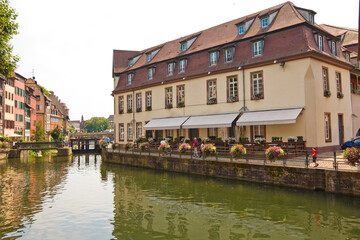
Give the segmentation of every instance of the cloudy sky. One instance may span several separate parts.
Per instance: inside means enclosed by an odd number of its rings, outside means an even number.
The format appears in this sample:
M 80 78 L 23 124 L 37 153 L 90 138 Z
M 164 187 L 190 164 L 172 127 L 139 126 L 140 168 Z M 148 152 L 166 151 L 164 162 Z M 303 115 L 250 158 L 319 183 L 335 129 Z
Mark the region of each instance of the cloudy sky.
M 27 78 L 32 76 L 34 71 L 37 82 L 55 93 L 70 108 L 70 120 L 79 120 L 83 114 L 85 120 L 95 116 L 106 117 L 113 113 L 113 99 L 110 94 L 113 89 L 112 68 L 112 55 L 113 49 L 131 50 L 141 50 L 247 15 L 284 2 L 284 0 L 183 0 L 179 1 L 163 0 L 65 0 L 10 0 L 10 4 L 18 12 L 19 33 L 13 40 L 14 52 L 20 57 L 17 72 Z M 311 9 L 317 12 L 315 22 L 358 29 L 358 20 L 359 6 L 357 0 L 342 0 L 339 5 L 327 0 L 292 0 L 294 4 L 299 7 Z

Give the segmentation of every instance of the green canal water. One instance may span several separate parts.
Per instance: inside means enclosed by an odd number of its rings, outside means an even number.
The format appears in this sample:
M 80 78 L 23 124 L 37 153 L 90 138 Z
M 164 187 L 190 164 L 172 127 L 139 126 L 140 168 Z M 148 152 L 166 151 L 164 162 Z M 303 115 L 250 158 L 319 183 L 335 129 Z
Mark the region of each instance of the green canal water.
M 136 240 L 159 239 L 169 240 L 176 239 L 232 239 L 360 239 L 360 203 L 359 198 L 295 189 L 195 176 L 101 163 L 101 155 L 75 155 L 67 158 L 14 159 L 0 161 L 0 239 L 65 239 L 69 240 L 94 239 L 117 239 Z

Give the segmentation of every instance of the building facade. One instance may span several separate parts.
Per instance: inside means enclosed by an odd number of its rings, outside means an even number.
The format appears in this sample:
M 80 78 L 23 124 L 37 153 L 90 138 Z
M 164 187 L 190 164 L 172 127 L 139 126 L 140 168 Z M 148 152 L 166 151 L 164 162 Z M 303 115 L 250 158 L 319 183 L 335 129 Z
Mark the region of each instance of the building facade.
M 14 83 L 14 102 L 15 124 L 15 128 L 14 130 L 15 134 L 19 135 L 20 136 L 25 137 L 25 83 L 26 79 L 22 76 L 16 72 L 15 76 L 16 75 Z
M 64 103 L 62 103 L 58 97 L 51 92 L 49 96 L 49 100 L 50 99 L 52 103 L 51 110 L 51 128 L 50 126 L 51 131 L 57 127 L 62 130 L 62 134 L 67 137 L 69 130 L 69 110 Z
M 36 126 L 36 99 L 34 95 L 34 89 L 26 86 L 25 89 L 25 138 L 23 138 L 27 141 L 30 141 L 32 136 L 33 136 L 36 129 L 35 124 Z
M 14 135 L 15 121 L 15 116 L 14 111 L 15 103 L 14 99 L 15 91 L 14 84 L 15 80 L 15 76 L 6 79 L 5 84 L 5 104 L 4 102 L 5 111 L 4 122 L 5 120 L 4 129 L 4 135 L 8 137 Z
M 5 113 L 5 89 L 6 77 L 1 74 L 0 75 L 0 134 L 3 135 L 4 135 L 5 123 L 4 119 Z
M 251 141 L 260 136 L 268 141 L 275 136 L 285 139 L 292 136 L 302 136 L 308 147 L 319 147 L 321 151 L 338 148 L 339 144 L 351 138 L 353 133 L 350 82 L 351 63 L 344 55 L 339 44 L 339 39 L 314 22 L 315 11 L 298 7 L 290 2 L 282 4 L 148 49 L 141 51 L 114 50 L 113 60 L 115 141 L 119 143 L 131 142 L 142 136 L 157 138 L 170 137 L 234 137 L 238 139 L 245 136 Z

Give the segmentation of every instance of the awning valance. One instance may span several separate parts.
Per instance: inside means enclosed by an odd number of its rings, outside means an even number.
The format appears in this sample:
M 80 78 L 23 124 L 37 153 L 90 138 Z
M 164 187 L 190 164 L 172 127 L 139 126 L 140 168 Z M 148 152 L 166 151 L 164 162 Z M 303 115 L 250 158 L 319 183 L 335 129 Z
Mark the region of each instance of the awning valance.
M 176 117 L 162 118 L 157 118 L 153 119 L 144 126 L 144 129 L 147 130 L 157 130 L 176 129 L 180 129 L 181 125 L 190 117 L 188 116 L 184 116 L 180 117 Z
M 186 129 L 195 128 L 214 128 L 227 127 L 231 127 L 233 122 L 238 117 L 239 113 L 226 113 L 222 114 L 217 114 L 203 115 L 191 116 L 182 126 L 182 128 Z
M 296 120 L 303 108 L 303 107 L 299 108 L 295 108 L 279 109 L 270 110 L 254 111 L 244 112 L 239 119 L 236 124 L 237 126 L 258 125 L 264 125 L 287 124 L 292 124 L 296 123 Z

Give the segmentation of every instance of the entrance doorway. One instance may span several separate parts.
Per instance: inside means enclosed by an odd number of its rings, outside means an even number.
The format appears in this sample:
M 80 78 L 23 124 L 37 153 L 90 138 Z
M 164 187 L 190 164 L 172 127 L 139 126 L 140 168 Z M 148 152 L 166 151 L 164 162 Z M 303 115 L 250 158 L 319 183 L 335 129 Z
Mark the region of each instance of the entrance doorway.
M 199 129 L 189 129 L 189 136 L 190 140 L 192 140 L 196 137 L 197 139 L 199 136 Z
M 344 142 L 344 131 L 343 118 L 343 114 L 338 114 L 338 120 L 339 136 L 339 145 L 342 145 Z

